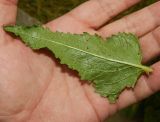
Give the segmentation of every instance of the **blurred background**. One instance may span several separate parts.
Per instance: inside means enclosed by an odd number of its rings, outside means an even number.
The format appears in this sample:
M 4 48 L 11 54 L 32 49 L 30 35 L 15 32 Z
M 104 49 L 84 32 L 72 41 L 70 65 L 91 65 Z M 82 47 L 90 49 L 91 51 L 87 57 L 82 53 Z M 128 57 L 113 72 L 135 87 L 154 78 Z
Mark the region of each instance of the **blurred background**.
M 44 23 L 45 23 L 62 15 L 74 8 L 80 4 L 86 1 L 87 0 L 19 0 L 19 2 L 18 7 L 19 5 L 17 20 L 17 24 L 22 25 L 31 25 L 37 23 L 37 24 Z M 160 92 L 159 92 L 148 98 L 123 110 L 122 110 L 108 119 L 107 122 L 160 122 Z M 142 2 L 123 12 L 117 16 L 111 21 L 113 21 L 133 12 L 138 10 L 153 3 L 159 1 L 157 0 L 142 0 Z M 160 59 L 156 59 L 149 63 L 154 63 L 155 61 Z

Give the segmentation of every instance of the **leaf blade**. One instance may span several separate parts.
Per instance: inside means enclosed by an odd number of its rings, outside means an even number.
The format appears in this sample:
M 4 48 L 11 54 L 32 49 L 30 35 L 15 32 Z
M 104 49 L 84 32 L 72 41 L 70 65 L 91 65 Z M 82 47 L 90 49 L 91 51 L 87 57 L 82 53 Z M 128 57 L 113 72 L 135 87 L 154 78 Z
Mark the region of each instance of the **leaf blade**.
M 141 65 L 141 55 L 140 48 L 138 42 L 138 38 L 132 34 L 119 33 L 119 35 L 110 37 L 105 40 L 100 37 L 96 35 L 92 36 L 86 33 L 80 35 L 74 34 L 55 32 L 54 33 L 47 29 L 45 29 L 40 26 L 28 27 L 16 26 L 14 27 L 6 27 L 5 30 L 11 32 L 12 32 L 21 37 L 24 42 L 34 49 L 37 49 L 46 47 L 52 51 L 55 54 L 56 58 L 60 58 L 62 64 L 67 64 L 71 68 L 78 71 L 80 76 L 82 80 L 92 81 L 93 85 L 98 93 L 99 93 L 103 96 L 108 98 L 111 102 L 115 102 L 115 101 L 119 94 L 124 88 L 129 87 L 133 87 L 135 84 L 137 79 L 143 71 L 149 72 L 152 70 L 145 66 Z M 125 68 L 129 66 L 131 68 Z M 126 77 L 125 79 L 122 77 Z

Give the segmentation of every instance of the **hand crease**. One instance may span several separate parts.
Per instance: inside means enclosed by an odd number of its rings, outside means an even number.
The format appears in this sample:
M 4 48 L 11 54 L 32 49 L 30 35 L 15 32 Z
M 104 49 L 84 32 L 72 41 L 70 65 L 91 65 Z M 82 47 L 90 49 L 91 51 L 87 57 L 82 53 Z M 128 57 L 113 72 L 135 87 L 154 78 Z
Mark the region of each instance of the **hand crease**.
M 81 19 L 75 16 L 73 13 L 70 12 L 66 15 L 72 18 L 76 21 L 83 25 L 85 27 L 86 27 L 90 28 L 90 24 L 88 22 Z
M 158 39 L 157 35 L 158 37 L 157 33 L 155 33 L 157 29 L 154 31 L 152 31 L 152 35 L 155 40 L 160 48 L 160 38 Z M 158 28 L 160 31 L 160 26 Z M 158 32 L 158 34 L 159 34 L 159 33 Z M 160 50 L 159 49 L 159 51 L 160 51 Z

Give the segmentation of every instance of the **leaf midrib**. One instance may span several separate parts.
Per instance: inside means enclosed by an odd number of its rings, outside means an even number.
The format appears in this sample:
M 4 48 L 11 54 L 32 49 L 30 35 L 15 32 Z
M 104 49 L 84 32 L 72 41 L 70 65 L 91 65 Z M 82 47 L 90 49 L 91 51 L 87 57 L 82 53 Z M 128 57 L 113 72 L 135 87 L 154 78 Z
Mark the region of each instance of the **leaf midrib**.
M 41 38 L 34 36 L 29 35 L 25 33 L 21 32 L 21 33 L 25 35 L 30 36 L 33 38 L 40 39 L 51 42 L 52 43 L 53 43 L 67 47 L 81 52 L 92 55 L 93 56 L 106 60 L 113 62 L 124 64 L 138 68 L 143 70 L 148 73 L 149 72 L 153 71 L 152 70 L 151 68 L 141 65 L 137 64 L 135 64 L 123 61 L 113 59 L 104 57 L 103 56 L 99 56 L 99 55 L 88 52 L 74 47 L 67 45 L 66 45 L 62 43 L 57 42 L 52 40 L 44 39 L 46 38 Z

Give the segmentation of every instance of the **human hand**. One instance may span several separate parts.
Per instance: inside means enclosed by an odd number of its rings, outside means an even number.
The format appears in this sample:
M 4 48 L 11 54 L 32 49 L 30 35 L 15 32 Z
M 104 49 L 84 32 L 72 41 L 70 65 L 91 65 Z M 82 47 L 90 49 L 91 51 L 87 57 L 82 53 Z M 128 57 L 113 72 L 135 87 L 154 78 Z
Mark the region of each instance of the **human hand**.
M 143 75 L 139 80 L 134 90 L 125 90 L 120 96 L 116 104 L 109 104 L 106 98 L 103 98 L 96 94 L 91 86 L 87 84 L 82 84 L 77 76 L 70 70 L 64 66 L 58 64 L 55 59 L 50 58 L 49 53 L 42 51 L 34 52 L 23 44 L 20 40 L 13 38 L 3 31 L 3 25 L 14 24 L 16 16 L 16 0 L 0 0 L 0 46 L 1 44 L 0 53 L 0 121 L 5 122 L 80 122 L 98 122 L 103 120 L 117 111 L 154 93 L 160 89 L 160 83 L 159 79 L 160 75 L 160 62 L 155 63 L 152 67 L 155 71 L 148 76 Z M 160 55 L 159 43 L 160 39 L 159 32 L 160 34 L 160 15 L 159 11 L 160 7 L 160 1 L 146 8 L 110 24 L 105 24 L 112 18 L 125 9 L 140 1 L 138 0 L 124 0 L 120 1 L 114 0 L 93 0 L 85 3 L 84 4 L 63 16 L 46 24 L 52 31 L 59 31 L 77 33 L 87 32 L 92 33 L 96 33 L 104 37 L 122 31 L 131 32 L 137 34 L 140 38 L 140 43 L 143 54 L 143 62 L 145 63 Z

